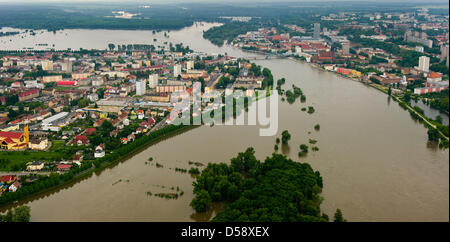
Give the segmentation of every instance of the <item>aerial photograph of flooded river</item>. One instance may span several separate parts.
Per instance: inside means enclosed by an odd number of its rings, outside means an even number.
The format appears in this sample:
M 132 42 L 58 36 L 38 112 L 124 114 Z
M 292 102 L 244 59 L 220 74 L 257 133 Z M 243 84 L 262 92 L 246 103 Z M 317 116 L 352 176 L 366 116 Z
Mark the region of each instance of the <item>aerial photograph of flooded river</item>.
M 114 1 L 110 3 L 60 0 L 53 2 L 28 2 L 0 1 L 0 222 L 351 222 L 449 222 L 449 60 L 448 1 L 436 1 L 432 3 L 393 1 L 386 3 L 367 1 L 350 2 L 337 0 L 325 2 L 299 1 L 274 2 L 242 1 Z

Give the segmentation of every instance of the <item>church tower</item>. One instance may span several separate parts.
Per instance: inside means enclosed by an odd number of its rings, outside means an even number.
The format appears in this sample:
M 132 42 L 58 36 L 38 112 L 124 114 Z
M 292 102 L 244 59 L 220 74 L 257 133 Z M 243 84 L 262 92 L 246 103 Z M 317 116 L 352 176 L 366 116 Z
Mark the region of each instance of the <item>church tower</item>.
M 29 142 L 29 129 L 28 124 L 27 126 L 25 126 L 24 131 L 25 141 L 27 145 Z

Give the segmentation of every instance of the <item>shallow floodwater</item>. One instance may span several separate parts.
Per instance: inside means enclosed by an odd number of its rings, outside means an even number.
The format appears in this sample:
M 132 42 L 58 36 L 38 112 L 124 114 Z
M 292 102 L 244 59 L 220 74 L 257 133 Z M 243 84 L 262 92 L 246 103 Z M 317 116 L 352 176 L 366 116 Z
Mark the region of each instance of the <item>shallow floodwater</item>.
M 300 103 L 298 99 L 293 105 L 280 101 L 278 137 L 284 129 L 292 134 L 289 148 L 282 150 L 292 159 L 308 163 L 322 174 L 324 181 L 322 210 L 331 216 L 338 207 L 342 210 L 345 218 L 351 221 L 449 221 L 449 152 L 427 143 L 427 130 L 383 93 L 359 83 L 314 68 L 309 65 L 284 59 L 254 61 L 271 69 L 275 79 L 286 77 L 285 89 L 290 89 L 292 84 L 301 87 L 307 98 L 306 103 Z M 174 168 L 190 168 L 189 161 L 203 162 L 226 162 L 248 147 L 254 147 L 258 158 L 262 160 L 273 152 L 276 137 L 259 137 L 259 126 L 215 126 L 198 127 L 155 144 L 127 160 L 64 189 L 33 198 L 27 205 L 31 207 L 32 221 L 200 221 L 210 219 L 215 213 L 195 214 L 189 204 L 193 197 L 192 190 L 193 179 L 189 174 L 176 172 Z M 170 39 L 175 43 L 182 42 L 196 50 L 209 53 L 225 53 L 237 57 L 247 57 L 251 55 L 229 46 L 218 48 L 202 38 L 202 32 L 215 24 L 204 24 L 170 32 Z M 151 35 L 151 31 L 118 31 L 106 30 L 116 35 L 98 35 L 94 42 L 83 45 L 79 42 L 72 47 L 99 48 L 100 44 L 115 43 L 129 39 L 125 44 L 150 42 L 135 42 L 137 37 Z M 174 201 L 147 195 L 147 192 L 172 192 L 171 186 L 183 190 L 185 194 Z M 318 152 L 310 152 L 306 157 L 298 158 L 299 145 L 308 143 L 309 138 L 317 140 Z M 76 41 L 78 35 L 88 37 L 98 30 L 63 30 Z M 312 105 L 317 112 L 309 115 L 299 109 Z M 57 41 L 50 34 L 46 42 Z M 320 124 L 320 131 L 314 131 L 314 124 Z M 156 168 L 155 162 L 162 164 L 163 168 Z M 70 43 L 56 43 L 55 45 L 67 45 Z M 154 161 L 146 162 L 152 156 Z M 0 49 L 5 48 L 0 42 Z
M 425 115 L 430 118 L 436 120 L 437 116 L 441 116 L 442 120 L 442 124 L 447 125 L 449 125 L 449 118 L 448 114 L 440 112 L 441 111 L 432 108 L 428 105 L 423 102 L 422 100 L 418 100 L 417 103 L 415 100 L 411 100 L 410 102 L 413 107 L 417 106 L 423 110 Z

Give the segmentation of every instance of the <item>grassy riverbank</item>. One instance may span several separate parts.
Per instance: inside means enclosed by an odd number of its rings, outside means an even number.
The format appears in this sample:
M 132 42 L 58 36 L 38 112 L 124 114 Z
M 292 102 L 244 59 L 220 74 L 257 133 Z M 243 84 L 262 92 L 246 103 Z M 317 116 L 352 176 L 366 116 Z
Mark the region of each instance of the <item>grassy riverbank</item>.
M 449 138 L 439 127 L 445 126 L 440 124 L 428 117 L 423 114 L 416 111 L 409 103 L 405 102 L 395 95 L 391 95 L 394 101 L 398 102 L 400 106 L 407 110 L 418 118 L 419 121 L 424 124 L 427 129 L 431 129 L 436 130 L 439 134 L 440 138 L 447 141 L 447 142 L 443 144 L 442 148 L 448 148 L 448 144 Z M 347 76 L 339 75 L 345 78 L 364 84 L 377 90 L 388 95 L 388 89 L 383 86 L 377 84 L 369 83 L 362 82 L 360 79 L 348 77 Z M 319 70 L 326 71 L 319 65 L 311 63 L 312 67 Z M 288 58 L 299 63 L 307 63 L 293 58 Z M 340 74 L 334 73 L 338 75 Z
M 148 135 L 142 136 L 132 143 L 117 150 L 113 153 L 93 162 L 89 162 L 85 164 L 76 171 L 58 175 L 58 174 L 51 175 L 50 177 L 32 184 L 21 189 L 14 193 L 7 193 L 0 197 L 0 206 L 2 206 L 1 210 L 10 208 L 9 204 L 15 206 L 21 204 L 21 202 L 33 196 L 37 196 L 53 190 L 55 190 L 76 182 L 96 172 L 99 172 L 120 162 L 123 161 L 140 152 L 149 146 L 164 139 L 196 127 L 197 126 L 175 126 L 168 126 Z
M 422 113 L 417 112 L 411 105 L 410 103 L 405 102 L 399 97 L 394 94 L 390 96 L 403 108 L 409 112 L 410 112 L 413 117 L 420 122 L 424 124 L 425 128 L 437 131 L 442 141 L 440 145 L 443 148 L 448 148 L 449 135 L 448 134 L 448 126 L 443 125 L 428 117 Z M 367 83 L 360 80 L 362 79 L 339 75 L 345 78 L 364 84 L 388 95 L 388 89 L 383 86 L 371 83 Z M 313 63 L 309 63 L 292 57 L 288 57 L 289 59 L 298 63 L 306 64 L 304 63 L 310 64 L 310 66 L 318 70 L 323 71 L 329 72 L 319 65 Z M 246 50 L 241 48 L 237 48 L 245 52 L 248 52 L 260 54 L 265 54 L 261 52 L 253 50 Z M 334 74 L 340 75 L 339 74 L 334 72 Z

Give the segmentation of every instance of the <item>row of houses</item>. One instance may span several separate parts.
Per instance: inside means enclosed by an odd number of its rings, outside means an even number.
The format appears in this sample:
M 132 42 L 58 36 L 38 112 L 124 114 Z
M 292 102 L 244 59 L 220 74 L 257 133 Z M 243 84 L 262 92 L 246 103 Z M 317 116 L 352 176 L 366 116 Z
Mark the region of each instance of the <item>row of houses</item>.
M 9 191 L 10 192 L 15 192 L 20 188 L 21 188 L 20 178 L 14 175 L 5 175 L 0 177 L 0 196 L 5 192 Z

